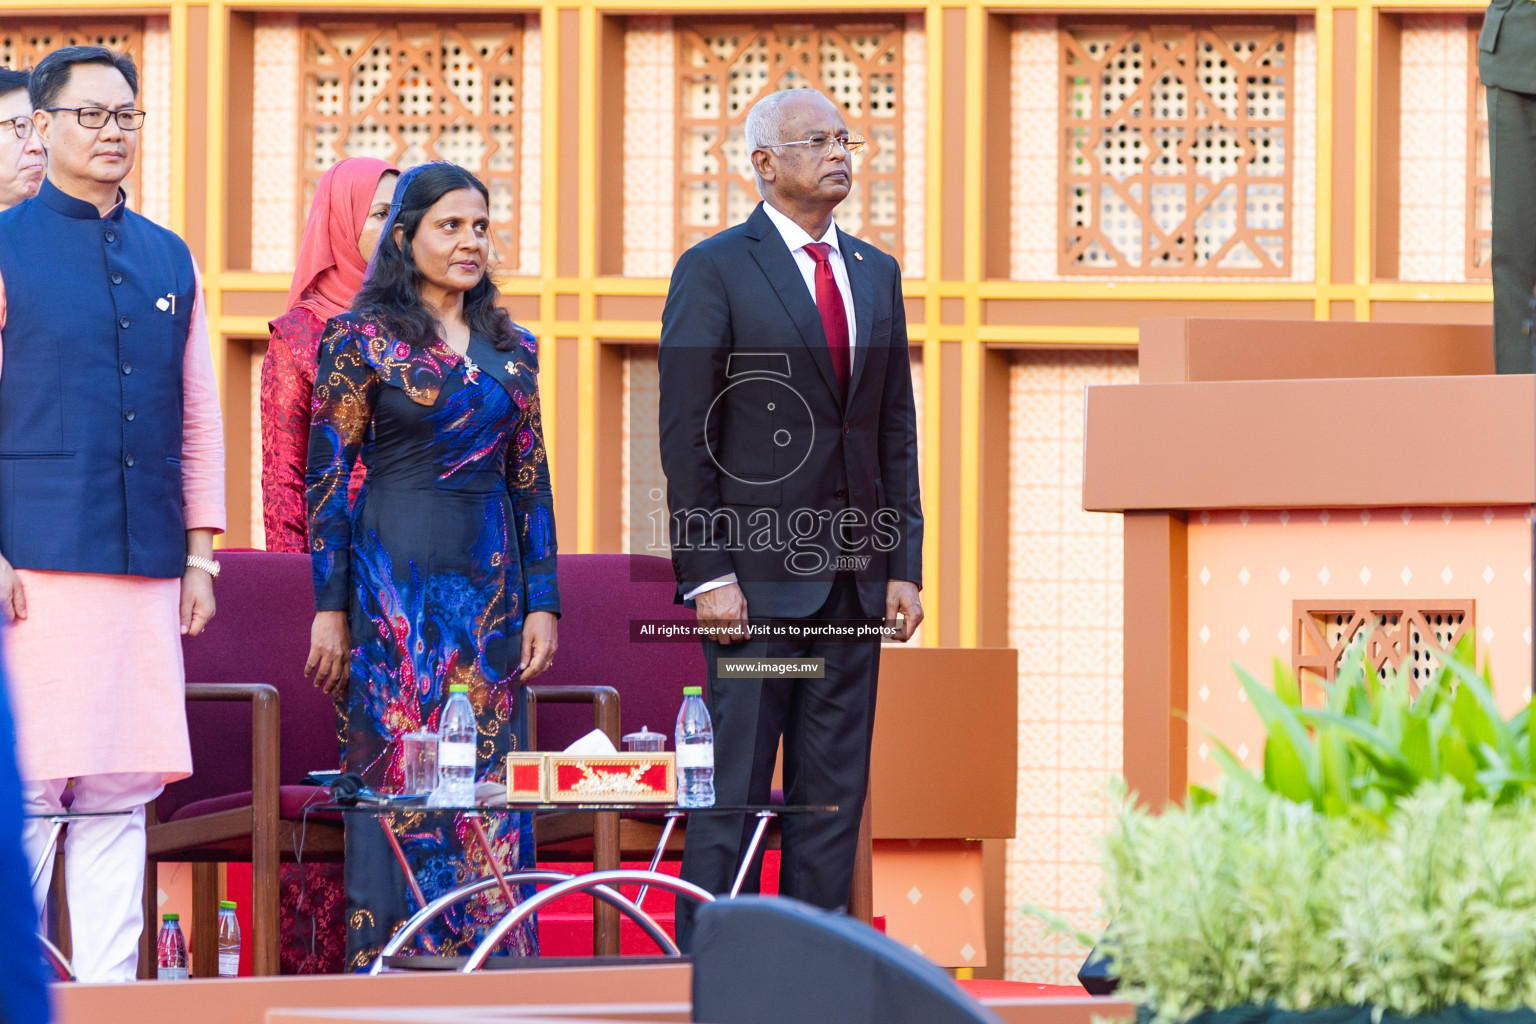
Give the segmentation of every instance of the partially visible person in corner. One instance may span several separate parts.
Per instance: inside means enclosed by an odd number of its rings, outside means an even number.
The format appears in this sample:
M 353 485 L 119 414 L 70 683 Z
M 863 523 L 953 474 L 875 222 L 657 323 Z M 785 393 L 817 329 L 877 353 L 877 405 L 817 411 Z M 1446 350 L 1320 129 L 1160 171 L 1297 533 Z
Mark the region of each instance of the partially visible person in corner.
M 40 134 L 35 131 L 32 105 L 28 90 L 30 76 L 27 72 L 0 68 L 0 212 L 36 195 L 45 174 L 45 152 Z
M 64 845 L 74 968 L 81 982 L 131 981 L 137 973 L 145 871 L 145 803 L 192 770 L 184 697 L 182 637 L 199 635 L 215 612 L 213 538 L 225 525 L 222 424 L 198 272 L 182 239 L 126 208 L 121 183 L 132 170 L 146 116 L 136 105 L 138 75 L 131 58 L 96 46 L 70 46 L 40 60 L 29 81 L 36 129 L 49 153 L 48 172 L 36 196 L 0 214 L 0 466 L 5 484 L 5 515 L 0 517 L 0 612 L 10 621 L 7 652 L 25 810 L 30 816 L 59 812 L 72 780 L 74 812 L 119 812 L 72 821 Z M 29 818 L 22 832 L 30 860 L 39 857 L 48 837 L 47 819 Z
M 3 661 L 0 657 L 0 948 L 8 951 L 0 960 L 0 1024 L 46 1024 L 50 1020 L 45 967 L 35 936 L 37 921 L 28 892 L 31 866 L 22 849 L 21 782 L 14 759 L 15 733 L 4 682 Z
M 1479 33 L 1478 74 L 1485 86 L 1490 138 L 1492 198 L 1492 279 L 1494 294 L 1494 333 L 1496 368 L 1499 373 L 1532 373 L 1532 339 L 1523 332 L 1536 282 L 1536 151 L 1536 3 L 1531 0 L 1492 0 Z

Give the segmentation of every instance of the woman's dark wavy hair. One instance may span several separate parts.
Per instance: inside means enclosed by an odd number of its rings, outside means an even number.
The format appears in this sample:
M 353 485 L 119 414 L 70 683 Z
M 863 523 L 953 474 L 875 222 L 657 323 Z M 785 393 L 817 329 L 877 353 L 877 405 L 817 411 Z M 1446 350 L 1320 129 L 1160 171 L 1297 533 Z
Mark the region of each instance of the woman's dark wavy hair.
M 397 182 L 390 213 L 363 284 L 354 300 L 353 311 L 381 319 L 392 336 L 420 349 L 430 346 L 439 336 L 438 322 L 421 301 L 420 288 L 423 278 L 414 261 L 410 244 L 426 212 L 448 193 L 471 187 L 490 203 L 487 187 L 469 171 L 448 162 L 436 162 L 406 171 Z M 464 318 L 471 331 L 487 337 L 500 351 L 514 348 L 519 337 L 507 311 L 496 305 L 497 287 L 488 269 L 479 282 L 464 294 Z M 396 244 L 394 227 L 404 228 L 402 244 Z

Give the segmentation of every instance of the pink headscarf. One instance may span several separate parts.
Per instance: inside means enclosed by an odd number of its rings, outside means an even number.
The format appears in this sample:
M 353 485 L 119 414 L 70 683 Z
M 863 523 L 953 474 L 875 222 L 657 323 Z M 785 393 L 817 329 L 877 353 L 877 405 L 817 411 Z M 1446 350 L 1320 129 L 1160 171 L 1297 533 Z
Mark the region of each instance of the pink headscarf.
M 363 229 L 379 181 L 385 173 L 398 173 L 398 169 L 385 161 L 366 157 L 345 158 L 327 170 L 319 180 L 302 237 L 298 258 L 287 301 L 288 310 L 303 305 L 323 321 L 347 311 L 364 280 L 367 265 L 358 251 L 357 241 Z

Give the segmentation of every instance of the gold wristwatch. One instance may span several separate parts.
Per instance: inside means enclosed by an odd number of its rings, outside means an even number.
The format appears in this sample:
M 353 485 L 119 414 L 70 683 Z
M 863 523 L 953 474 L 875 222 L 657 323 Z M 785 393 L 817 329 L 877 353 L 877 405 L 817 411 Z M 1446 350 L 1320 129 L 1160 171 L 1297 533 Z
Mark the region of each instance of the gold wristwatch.
M 216 560 L 195 555 L 187 555 L 185 566 L 202 570 L 207 573 L 216 580 L 221 570 L 221 564 Z

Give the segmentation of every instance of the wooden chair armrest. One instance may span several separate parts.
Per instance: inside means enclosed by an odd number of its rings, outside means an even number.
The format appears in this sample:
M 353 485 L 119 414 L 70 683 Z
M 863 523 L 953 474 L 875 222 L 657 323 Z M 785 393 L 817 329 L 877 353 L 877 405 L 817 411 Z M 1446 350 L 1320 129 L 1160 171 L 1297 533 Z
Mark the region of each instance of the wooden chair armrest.
M 252 706 L 252 779 L 253 807 L 259 820 L 271 822 L 274 828 L 278 815 L 278 799 L 280 756 L 280 703 L 278 690 L 267 683 L 198 683 L 188 682 L 185 688 L 185 696 L 188 701 L 211 702 L 249 702 Z
M 539 702 L 554 703 L 592 703 L 594 727 L 603 731 L 617 749 L 620 744 L 620 696 L 614 687 L 603 685 L 574 685 L 560 686 L 532 684 L 526 687 L 529 704 L 530 749 L 538 749 L 536 737 L 536 709 Z
M 252 729 L 251 817 L 249 823 L 253 884 L 252 903 L 253 925 L 253 968 L 256 975 L 275 975 L 279 972 L 278 949 L 278 891 L 280 808 L 280 702 L 278 690 L 267 683 L 187 683 L 184 696 L 188 701 L 211 702 L 247 702 L 251 703 Z M 202 962 L 210 959 L 213 946 L 205 937 L 212 924 L 211 903 L 194 935 L 203 937 L 198 942 Z M 168 827 L 196 831 L 199 825 L 213 828 L 214 822 L 196 819 Z M 209 840 L 207 836 L 188 835 L 189 839 Z

